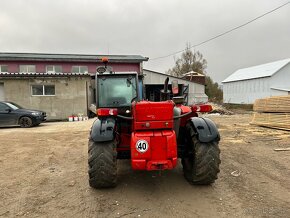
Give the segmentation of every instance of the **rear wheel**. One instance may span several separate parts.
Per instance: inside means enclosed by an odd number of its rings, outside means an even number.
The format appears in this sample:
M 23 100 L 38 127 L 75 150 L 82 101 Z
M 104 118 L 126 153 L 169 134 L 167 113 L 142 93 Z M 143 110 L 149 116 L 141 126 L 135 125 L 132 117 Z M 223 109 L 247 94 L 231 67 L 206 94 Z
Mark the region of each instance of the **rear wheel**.
M 29 117 L 21 117 L 19 120 L 19 125 L 24 128 L 28 128 L 33 126 L 33 122 L 31 118 Z
M 221 164 L 220 157 L 220 150 L 218 146 L 218 141 L 216 141 L 205 143 L 201 142 L 197 139 L 197 135 L 194 129 L 189 122 L 186 127 L 187 133 L 187 154 L 182 160 L 183 169 L 186 180 L 190 182 L 191 184 L 208 185 L 214 182 L 217 178 L 218 173 L 220 172 L 219 168 L 220 162 Z
M 89 142 L 88 155 L 89 155 L 88 159 L 89 169 L 88 174 L 89 172 L 89 183 L 91 187 L 96 188 L 104 188 L 115 187 L 117 182 L 117 162 L 116 155 L 117 157 L 116 146 L 114 141 L 108 142 L 95 142 L 90 139 Z

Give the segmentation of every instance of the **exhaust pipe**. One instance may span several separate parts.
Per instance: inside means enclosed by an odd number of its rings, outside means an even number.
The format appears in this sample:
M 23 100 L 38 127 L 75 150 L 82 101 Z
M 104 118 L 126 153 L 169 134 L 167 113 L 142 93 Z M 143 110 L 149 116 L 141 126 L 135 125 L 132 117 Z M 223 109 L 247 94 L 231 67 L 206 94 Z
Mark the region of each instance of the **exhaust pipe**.
M 169 78 L 168 76 L 165 80 L 164 87 L 164 89 L 160 91 L 160 99 L 161 101 L 165 101 L 170 99 L 170 91 L 168 89 Z
M 169 77 L 167 77 L 164 84 L 164 93 L 167 93 L 168 91 L 168 89 Z

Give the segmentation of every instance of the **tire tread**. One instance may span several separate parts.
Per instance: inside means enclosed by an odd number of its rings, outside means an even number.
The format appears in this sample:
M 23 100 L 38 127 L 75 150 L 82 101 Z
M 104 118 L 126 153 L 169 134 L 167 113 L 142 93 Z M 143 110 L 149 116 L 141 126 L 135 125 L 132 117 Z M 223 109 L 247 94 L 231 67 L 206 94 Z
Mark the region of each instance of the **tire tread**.
M 115 187 L 117 183 L 117 162 L 116 158 L 117 154 L 114 141 L 110 142 L 102 142 L 98 143 L 94 142 L 90 138 L 88 145 L 88 162 L 89 168 L 88 172 L 89 176 L 89 183 L 91 187 L 96 188 L 106 188 Z
M 192 150 L 193 155 L 189 158 L 193 158 L 191 164 L 193 165 L 189 167 L 187 162 L 184 160 L 182 160 L 183 169 L 186 180 L 192 184 L 199 185 L 208 185 L 214 183 L 217 178 L 217 176 L 220 171 L 219 166 L 221 162 L 220 157 L 220 150 L 218 146 L 218 141 L 208 142 L 210 143 L 204 143 L 199 141 L 191 124 L 187 124 L 187 129 L 188 137 L 191 141 Z

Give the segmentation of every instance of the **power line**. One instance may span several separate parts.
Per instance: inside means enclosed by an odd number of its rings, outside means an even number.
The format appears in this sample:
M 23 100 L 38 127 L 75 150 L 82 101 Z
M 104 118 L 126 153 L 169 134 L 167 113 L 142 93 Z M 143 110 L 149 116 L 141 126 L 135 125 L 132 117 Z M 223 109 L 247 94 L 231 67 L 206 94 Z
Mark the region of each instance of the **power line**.
M 255 17 L 255 18 L 248 21 L 247 22 L 233 28 L 229 30 L 215 36 L 201 42 L 196 44 L 189 47 L 189 49 L 202 45 L 213 40 L 225 35 L 236 30 L 245 26 L 267 15 L 285 6 L 290 3 L 290 1 L 288 1 L 288 2 L 273 9 L 259 16 Z M 183 49 L 178 51 L 177 51 L 167 55 L 154 58 L 150 59 L 149 60 L 149 61 L 161 59 L 169 57 L 185 51 L 187 49 Z

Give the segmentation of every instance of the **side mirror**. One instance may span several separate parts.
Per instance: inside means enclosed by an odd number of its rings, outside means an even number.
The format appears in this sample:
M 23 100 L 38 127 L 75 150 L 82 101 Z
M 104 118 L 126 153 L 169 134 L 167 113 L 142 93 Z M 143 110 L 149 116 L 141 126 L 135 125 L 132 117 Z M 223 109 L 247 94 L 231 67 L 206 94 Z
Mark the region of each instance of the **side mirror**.
M 12 109 L 11 108 L 8 108 L 4 110 L 8 112 L 8 113 L 12 112 Z
M 173 80 L 172 83 L 172 93 L 174 94 L 178 94 L 179 91 L 178 86 L 178 81 L 177 80 Z

